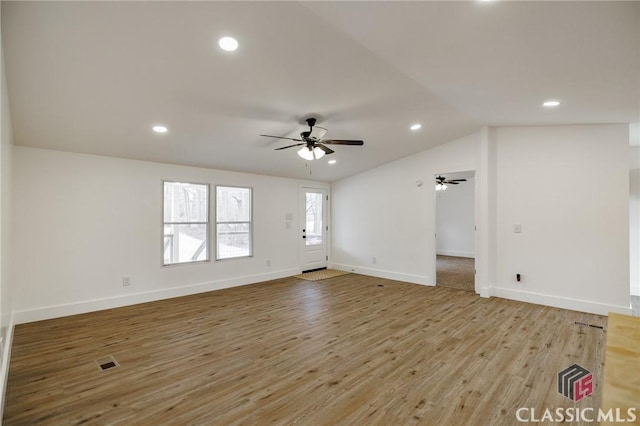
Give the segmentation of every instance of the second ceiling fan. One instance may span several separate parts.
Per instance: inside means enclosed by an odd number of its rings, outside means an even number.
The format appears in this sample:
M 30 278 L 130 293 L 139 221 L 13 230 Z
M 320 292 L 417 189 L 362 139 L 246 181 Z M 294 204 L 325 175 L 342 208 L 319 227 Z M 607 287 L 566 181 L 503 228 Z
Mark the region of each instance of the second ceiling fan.
M 305 120 L 309 127 L 309 131 L 304 131 L 300 133 L 300 139 L 261 134 L 260 136 L 290 140 L 298 143 L 274 149 L 281 150 L 301 146 L 303 147 L 298 152 L 299 156 L 307 160 L 319 159 L 326 154 L 333 154 L 335 151 L 325 145 L 344 145 L 361 146 L 365 143 L 361 140 L 327 139 L 322 139 L 328 130 L 316 125 L 316 119 L 312 117 Z
M 461 182 L 465 182 L 468 180 L 466 179 L 448 179 L 440 175 L 439 175 L 435 177 L 436 181 L 436 190 L 439 191 L 445 190 L 447 188 L 447 184 L 457 185 Z

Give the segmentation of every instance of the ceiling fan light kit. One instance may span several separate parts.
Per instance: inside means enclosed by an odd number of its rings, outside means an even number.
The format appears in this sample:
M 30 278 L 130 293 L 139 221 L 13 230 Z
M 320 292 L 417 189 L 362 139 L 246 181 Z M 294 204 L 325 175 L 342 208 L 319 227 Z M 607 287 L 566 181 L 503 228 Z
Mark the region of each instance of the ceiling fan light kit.
M 435 186 L 436 191 L 444 191 L 448 187 L 447 184 L 457 185 L 461 182 L 465 182 L 468 180 L 466 179 L 450 179 L 450 180 L 440 175 L 439 175 L 435 178 L 436 182 L 436 188 Z
M 329 130 L 315 125 L 317 120 L 312 117 L 305 120 L 309 126 L 309 131 L 300 132 L 300 139 L 261 134 L 261 136 L 294 141 L 299 143 L 278 148 L 274 150 L 281 150 L 294 147 L 303 146 L 297 152 L 300 157 L 308 161 L 321 158 L 326 154 L 331 154 L 335 152 L 330 148 L 326 146 L 330 144 L 337 145 L 344 145 L 361 146 L 365 143 L 361 140 L 349 140 L 327 139 L 322 139 Z
M 315 159 L 319 159 L 323 157 L 325 153 L 323 150 L 318 147 L 316 147 L 312 149 L 308 146 L 304 146 L 297 152 L 300 157 L 306 160 L 311 161 Z

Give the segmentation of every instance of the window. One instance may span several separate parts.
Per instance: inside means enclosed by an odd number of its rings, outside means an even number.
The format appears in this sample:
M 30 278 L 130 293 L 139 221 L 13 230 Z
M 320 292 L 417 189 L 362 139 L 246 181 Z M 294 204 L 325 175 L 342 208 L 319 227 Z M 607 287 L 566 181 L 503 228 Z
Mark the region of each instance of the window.
M 217 255 L 218 260 L 241 257 L 252 257 L 252 188 L 230 187 L 217 186 L 216 189 L 216 221 Z
M 209 260 L 209 186 L 205 184 L 170 182 L 164 181 L 163 221 L 163 264 L 168 265 Z
M 323 204 L 324 194 L 321 192 L 306 192 L 306 206 L 305 245 L 318 245 L 323 243 Z

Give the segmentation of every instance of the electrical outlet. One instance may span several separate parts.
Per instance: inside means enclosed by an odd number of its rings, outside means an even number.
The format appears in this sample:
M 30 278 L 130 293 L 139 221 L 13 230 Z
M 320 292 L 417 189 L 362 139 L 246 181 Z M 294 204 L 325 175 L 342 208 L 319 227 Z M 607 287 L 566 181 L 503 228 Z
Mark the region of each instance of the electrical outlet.
M 377 259 L 376 257 L 372 257 L 372 263 L 375 264 L 377 263 Z
M 126 276 L 122 278 L 122 285 L 125 286 L 130 286 L 131 284 L 131 278 L 127 276 Z
M 270 260 L 266 260 L 266 266 L 269 267 L 271 266 L 271 262 Z

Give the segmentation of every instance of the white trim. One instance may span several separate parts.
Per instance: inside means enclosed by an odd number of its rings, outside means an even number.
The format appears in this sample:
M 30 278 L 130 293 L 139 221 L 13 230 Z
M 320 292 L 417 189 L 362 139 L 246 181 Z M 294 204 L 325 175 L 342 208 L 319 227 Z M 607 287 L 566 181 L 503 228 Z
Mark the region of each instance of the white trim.
M 595 302 L 536 293 L 517 290 L 493 287 L 489 289 L 489 296 L 493 296 L 530 303 L 577 311 L 607 316 L 611 312 L 631 315 L 631 306 L 618 306 Z
M 89 300 L 61 305 L 57 305 L 40 308 L 13 312 L 15 323 L 19 324 L 90 312 L 177 297 L 251 284 L 287 277 L 299 273 L 298 269 L 287 269 L 279 271 L 235 278 L 188 285 L 180 287 L 169 288 L 105 298 Z
M 475 258 L 475 253 L 473 252 L 460 251 L 450 250 L 439 250 L 435 252 L 437 253 L 437 255 L 451 256 L 458 257 L 471 258 Z
M 329 264 L 330 268 L 359 274 L 400 281 L 430 286 L 434 286 L 433 280 L 428 276 L 416 275 L 376 269 L 365 268 L 349 265 L 332 263 L 334 264 Z
M 7 387 L 10 362 L 13 338 L 15 324 L 13 315 L 12 314 L 2 347 L 2 356 L 0 368 L 0 424 L 3 417 L 5 398 Z

